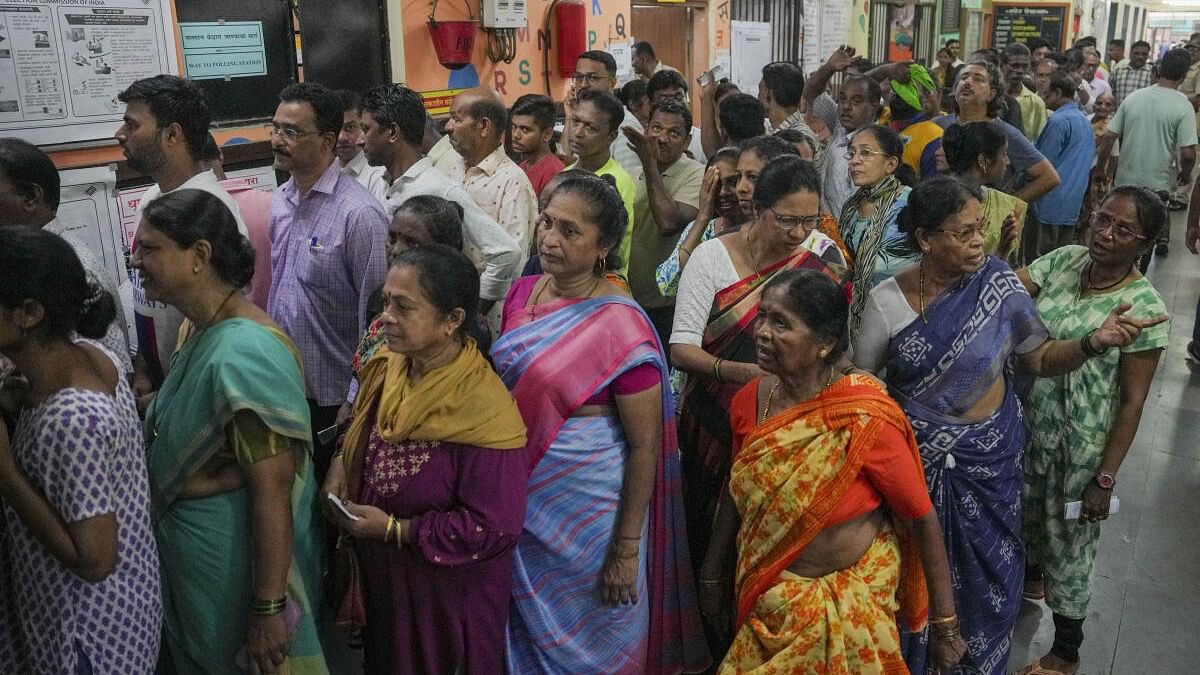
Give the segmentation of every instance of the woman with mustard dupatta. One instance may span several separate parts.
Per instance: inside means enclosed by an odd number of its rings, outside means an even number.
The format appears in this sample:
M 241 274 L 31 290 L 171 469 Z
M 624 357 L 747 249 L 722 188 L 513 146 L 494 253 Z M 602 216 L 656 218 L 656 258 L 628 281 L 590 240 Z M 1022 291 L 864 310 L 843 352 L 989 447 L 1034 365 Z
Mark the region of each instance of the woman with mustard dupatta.
M 164 620 L 162 670 L 177 675 L 224 675 L 243 671 L 320 675 L 328 672 L 316 628 L 315 610 L 319 607 L 321 529 L 315 511 L 316 487 L 312 474 L 310 425 L 298 350 L 276 324 L 242 292 L 253 273 L 253 250 L 224 203 L 205 191 L 183 190 L 162 196 L 146 206 L 137 233 L 137 250 L 130 262 L 140 271 L 148 298 L 175 305 L 194 329 L 173 358 L 171 372 L 149 406 L 144 422 L 154 530 L 160 554 Z
M 504 631 L 511 590 L 513 551 L 524 521 L 526 494 L 525 426 L 511 396 L 466 332 L 477 316 L 478 276 L 467 257 L 448 247 L 435 244 L 407 250 L 394 260 L 385 282 L 382 321 L 387 343 L 365 365 L 350 427 L 338 461 L 334 462 L 324 488 L 343 503 L 346 513 L 332 503 L 325 513 L 355 540 L 366 603 L 366 623 L 363 634 L 364 672 L 376 675 L 439 673 L 501 673 L 504 669 Z
M 902 616 L 914 625 L 930 624 L 936 639 L 933 649 L 939 667 L 951 668 L 967 649 L 957 626 L 947 560 L 938 521 L 927 493 L 913 433 L 899 407 L 887 395 L 881 383 L 846 362 L 848 303 L 840 286 L 822 274 L 803 270 L 785 272 L 769 283 L 763 293 L 755 335 L 759 364 L 768 375 L 754 380 L 736 394 L 731 412 L 735 452 L 728 488 L 724 495 L 708 556 L 699 576 L 703 610 L 717 625 L 730 623 L 720 615 L 733 596 L 723 571 L 735 565 L 727 545 L 736 538 L 736 634 L 721 667 L 721 673 L 908 674 L 901 652 L 896 617 Z
M 756 176 L 744 176 L 738 185 L 744 208 L 753 212 L 753 220 L 738 231 L 701 244 L 691 256 L 680 283 L 671 348 L 672 362 L 688 375 L 680 407 L 680 435 L 688 532 L 695 567 L 699 565 L 708 546 L 716 504 L 729 474 L 731 438 L 728 411 L 733 395 L 746 383 L 763 374 L 755 362 L 753 331 L 762 290 L 773 277 L 792 269 L 811 269 L 838 279 L 845 270 L 845 261 L 834 242 L 817 230 L 821 224 L 819 174 L 812 163 L 786 153 L 769 160 Z M 739 158 L 739 171 L 751 166 L 756 158 L 749 157 L 770 146 L 755 138 Z M 710 635 L 710 644 L 716 651 L 724 647 Z M 745 195 L 745 187 L 752 186 L 754 192 Z

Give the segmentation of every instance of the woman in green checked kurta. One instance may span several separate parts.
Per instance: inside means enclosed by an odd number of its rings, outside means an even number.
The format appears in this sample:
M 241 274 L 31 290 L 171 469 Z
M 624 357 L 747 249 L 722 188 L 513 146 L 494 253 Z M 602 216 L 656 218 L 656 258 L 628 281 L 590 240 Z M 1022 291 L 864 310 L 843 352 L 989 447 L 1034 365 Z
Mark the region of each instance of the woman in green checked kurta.
M 1090 598 L 1089 583 L 1103 520 L 1107 519 L 1117 474 L 1135 435 L 1157 363 L 1168 342 L 1169 326 L 1162 297 L 1134 265 L 1137 257 L 1146 251 L 1169 220 L 1166 208 L 1154 194 L 1143 188 L 1127 186 L 1115 189 L 1091 216 L 1085 246 L 1065 246 L 1040 258 L 1017 273 L 1035 300 L 1037 309 L 1052 338 L 1088 340 L 1085 351 L 1091 350 L 1090 333 L 1119 304 L 1130 308 L 1122 319 L 1146 328 L 1131 345 L 1090 359 L 1078 370 L 1059 377 L 1039 379 L 1034 384 L 1026 407 L 1031 423 L 1031 445 L 1025 458 L 1024 537 L 1028 552 L 1026 598 L 1044 597 L 1055 618 L 1055 639 L 1049 654 L 1036 661 L 1022 673 L 1073 673 L 1078 670 L 1082 628 Z M 1077 520 L 1064 518 L 1064 504 L 1082 500 L 1082 516 Z

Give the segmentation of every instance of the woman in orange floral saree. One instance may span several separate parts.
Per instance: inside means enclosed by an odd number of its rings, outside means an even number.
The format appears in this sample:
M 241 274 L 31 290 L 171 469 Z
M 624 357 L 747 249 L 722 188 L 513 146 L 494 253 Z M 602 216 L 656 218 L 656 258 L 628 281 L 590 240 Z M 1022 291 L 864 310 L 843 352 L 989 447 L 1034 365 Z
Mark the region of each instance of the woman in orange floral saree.
M 719 508 L 708 556 L 700 572 L 701 606 L 712 622 L 734 628 L 733 643 L 721 666 L 721 672 L 908 673 L 900 648 L 897 619 L 902 614 L 909 625 L 931 625 L 936 663 L 947 670 L 966 652 L 955 615 L 948 565 L 940 528 L 928 497 L 913 432 L 898 406 L 875 378 L 854 370 L 844 358 L 849 305 L 839 285 L 818 272 L 783 272 L 764 289 L 755 336 L 758 365 L 769 375 L 753 380 L 734 397 L 731 409 L 734 455 L 728 489 Z M 724 587 L 728 567 L 735 566 L 735 589 Z M 725 552 L 736 538 L 736 566 Z

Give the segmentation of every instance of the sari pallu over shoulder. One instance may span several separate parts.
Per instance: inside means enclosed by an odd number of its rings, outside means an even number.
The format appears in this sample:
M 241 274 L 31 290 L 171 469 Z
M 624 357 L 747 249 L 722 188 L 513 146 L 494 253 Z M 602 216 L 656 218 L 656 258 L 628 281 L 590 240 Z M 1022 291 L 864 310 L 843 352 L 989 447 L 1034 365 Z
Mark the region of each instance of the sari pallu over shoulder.
M 647 577 L 650 624 L 646 673 L 702 672 L 711 662 L 700 625 L 682 509 L 679 462 L 669 376 L 660 342 L 648 317 L 633 300 L 618 296 L 605 296 L 586 300 L 552 304 L 556 308 L 532 322 L 520 315 L 493 346 L 493 360 L 500 376 L 517 401 L 528 430 L 527 450 L 532 471 L 554 442 L 568 419 L 587 399 L 623 372 L 642 364 L 651 363 L 659 370 L 663 416 L 662 443 L 653 491 L 647 515 Z
M 826 521 L 859 474 L 885 422 L 903 430 L 915 461 L 919 462 L 915 436 L 902 412 L 873 378 L 851 374 L 815 398 L 797 406 L 753 429 L 734 459 L 730 479 L 730 492 L 743 520 L 738 536 L 737 589 L 739 626 L 747 620 L 757 599 L 770 587 L 825 526 Z M 899 590 L 900 612 L 909 625 L 925 626 L 928 610 L 928 595 L 917 550 L 911 536 L 901 536 L 902 564 Z

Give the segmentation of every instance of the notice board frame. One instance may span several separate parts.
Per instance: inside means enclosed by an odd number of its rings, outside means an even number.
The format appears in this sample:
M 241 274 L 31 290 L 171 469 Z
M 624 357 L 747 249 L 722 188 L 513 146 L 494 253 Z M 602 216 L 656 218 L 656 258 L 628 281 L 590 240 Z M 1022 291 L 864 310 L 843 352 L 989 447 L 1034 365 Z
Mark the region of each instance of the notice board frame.
M 1070 26 L 1068 22 L 1072 19 L 1072 4 L 1068 2 L 1057 2 L 1005 1 L 997 0 L 992 3 L 992 10 L 987 33 L 989 41 L 989 46 L 1001 51 L 1008 43 L 997 44 L 997 20 L 1004 10 L 1013 8 L 1032 9 L 1045 9 L 1054 10 L 1061 13 L 1060 22 L 1061 26 L 1057 51 L 1065 51 L 1067 45 L 1068 33 Z

